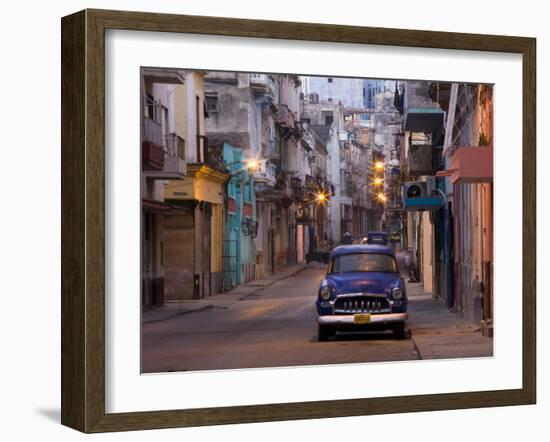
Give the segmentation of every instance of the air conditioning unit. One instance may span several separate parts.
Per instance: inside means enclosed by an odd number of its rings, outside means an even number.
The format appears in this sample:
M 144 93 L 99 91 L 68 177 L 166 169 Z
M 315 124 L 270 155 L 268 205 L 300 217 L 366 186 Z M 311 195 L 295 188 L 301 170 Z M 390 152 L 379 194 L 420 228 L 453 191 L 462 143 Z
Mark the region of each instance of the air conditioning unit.
M 425 181 L 408 182 L 403 184 L 402 192 L 403 204 L 403 209 L 407 211 L 436 210 L 442 207 L 445 203 L 444 197 L 435 186 L 435 180 L 432 176 L 429 180 Z
M 408 154 L 409 170 L 409 174 L 415 176 L 434 175 L 433 158 L 434 153 L 432 145 L 410 145 Z
M 415 198 L 423 198 L 428 196 L 427 182 L 422 182 L 418 181 L 416 182 L 408 182 L 403 184 L 403 201 Z

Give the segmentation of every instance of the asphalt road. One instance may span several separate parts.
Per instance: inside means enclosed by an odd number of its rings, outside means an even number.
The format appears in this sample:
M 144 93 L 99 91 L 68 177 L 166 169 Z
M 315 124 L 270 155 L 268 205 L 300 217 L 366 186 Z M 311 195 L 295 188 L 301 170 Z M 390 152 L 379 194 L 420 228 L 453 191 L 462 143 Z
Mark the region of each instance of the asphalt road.
M 322 267 L 309 267 L 295 275 L 279 281 L 228 306 L 219 305 L 205 310 L 144 324 L 142 340 L 142 372 L 156 372 L 313 365 L 408 360 L 419 359 L 419 354 L 412 339 L 394 340 L 391 332 L 382 332 L 362 334 L 339 334 L 336 339 L 328 342 L 317 342 L 316 310 L 314 305 L 317 288 L 324 272 Z

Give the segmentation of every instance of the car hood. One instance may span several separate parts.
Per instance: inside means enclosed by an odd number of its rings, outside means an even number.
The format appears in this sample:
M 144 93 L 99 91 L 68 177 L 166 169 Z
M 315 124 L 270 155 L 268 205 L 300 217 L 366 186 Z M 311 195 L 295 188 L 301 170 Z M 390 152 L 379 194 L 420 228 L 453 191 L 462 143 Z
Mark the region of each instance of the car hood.
M 360 292 L 381 293 L 385 293 L 389 287 L 398 285 L 400 278 L 399 274 L 383 272 L 360 272 L 356 273 L 331 274 L 326 276 L 327 282 L 335 289 L 337 293 L 353 293 Z

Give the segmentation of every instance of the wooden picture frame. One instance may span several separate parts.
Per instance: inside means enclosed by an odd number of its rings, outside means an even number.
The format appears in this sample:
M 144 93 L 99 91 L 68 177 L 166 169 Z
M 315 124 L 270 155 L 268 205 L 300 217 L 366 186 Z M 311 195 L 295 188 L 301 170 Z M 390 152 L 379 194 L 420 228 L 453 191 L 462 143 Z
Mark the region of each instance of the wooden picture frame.
M 85 10 L 62 18 L 62 369 L 62 424 L 84 432 L 99 432 L 332 417 L 530 404 L 536 401 L 536 98 L 536 40 L 532 38 L 302 23 L 99 10 Z M 115 29 L 299 40 L 514 53 L 522 55 L 523 71 L 523 299 L 522 330 L 523 334 L 522 387 L 518 389 L 291 403 L 109 414 L 105 412 L 105 147 L 105 33 L 106 29 Z

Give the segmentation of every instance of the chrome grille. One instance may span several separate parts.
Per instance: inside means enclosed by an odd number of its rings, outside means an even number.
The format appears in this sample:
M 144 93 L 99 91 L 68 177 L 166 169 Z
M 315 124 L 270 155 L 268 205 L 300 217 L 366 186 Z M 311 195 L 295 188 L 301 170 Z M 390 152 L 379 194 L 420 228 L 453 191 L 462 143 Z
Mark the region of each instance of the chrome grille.
M 389 313 L 391 310 L 388 302 L 385 297 L 373 297 L 358 295 L 360 296 L 336 298 L 334 309 L 335 314 L 373 313 L 371 314 L 384 313 Z

